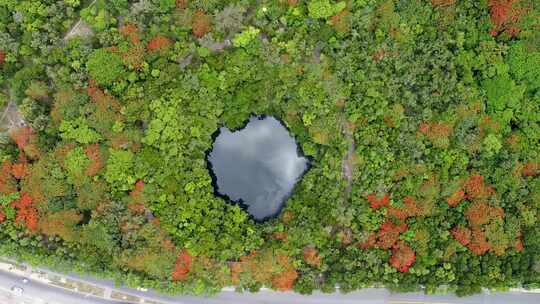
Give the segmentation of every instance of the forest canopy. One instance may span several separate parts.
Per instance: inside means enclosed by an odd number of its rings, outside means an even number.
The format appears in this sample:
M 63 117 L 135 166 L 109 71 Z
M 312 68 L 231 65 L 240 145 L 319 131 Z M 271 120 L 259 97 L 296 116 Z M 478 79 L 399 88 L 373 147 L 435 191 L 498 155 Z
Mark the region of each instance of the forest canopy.
M 241 290 L 258 291 L 262 286 L 308 294 L 316 290 L 349 292 L 363 287 L 382 286 L 398 291 L 455 292 L 460 296 L 480 292 L 482 288 L 505 290 L 511 287 L 540 288 L 540 4 L 535 0 L 284 0 L 266 1 L 244 0 L 96 0 L 9 0 L 0 2 L 0 254 L 52 267 L 113 278 L 130 286 L 144 286 L 171 293 L 208 294 L 234 284 Z M 258 223 L 242 208 L 215 195 L 205 156 L 212 145 L 212 135 L 222 126 L 237 130 L 253 115 L 272 115 L 283 122 L 311 161 L 311 170 L 300 180 L 278 217 Z

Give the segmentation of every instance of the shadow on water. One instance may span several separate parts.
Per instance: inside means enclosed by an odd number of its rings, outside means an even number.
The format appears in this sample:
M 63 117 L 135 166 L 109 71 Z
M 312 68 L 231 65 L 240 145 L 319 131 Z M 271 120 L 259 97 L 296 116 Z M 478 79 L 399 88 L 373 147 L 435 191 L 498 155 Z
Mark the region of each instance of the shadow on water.
M 219 128 L 213 135 L 213 146 L 206 154 L 206 161 L 211 177 L 215 195 L 221 197 L 228 203 L 237 204 L 249 214 L 256 222 L 262 222 L 278 215 L 293 191 L 295 185 L 309 169 L 311 164 L 311 158 L 304 156 L 300 146 L 296 142 L 283 122 L 271 116 L 261 115 L 253 115 L 245 122 L 243 127 L 232 131 L 225 127 Z

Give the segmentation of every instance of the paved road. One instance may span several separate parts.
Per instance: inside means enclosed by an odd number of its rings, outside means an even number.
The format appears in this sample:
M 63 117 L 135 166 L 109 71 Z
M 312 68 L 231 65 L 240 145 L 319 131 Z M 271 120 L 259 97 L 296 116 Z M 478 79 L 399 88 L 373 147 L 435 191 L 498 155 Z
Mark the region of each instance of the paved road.
M 185 296 L 173 297 L 157 294 L 151 291 L 144 292 L 122 287 L 116 287 L 112 281 L 96 279 L 71 274 L 63 276 L 69 279 L 73 279 L 82 281 L 105 288 L 153 300 L 157 302 L 169 304 L 295 304 L 418 304 L 426 303 L 437 304 L 540 304 L 540 293 L 511 292 L 499 293 L 485 293 L 462 298 L 451 295 L 434 296 L 421 293 L 405 293 L 393 294 L 382 288 L 370 288 L 347 294 L 336 293 L 332 294 L 316 293 L 310 296 L 305 296 L 289 292 L 276 292 L 269 290 L 264 290 L 257 293 L 237 293 L 231 290 L 225 291 L 214 297 L 205 297 Z M 4 304 L 2 297 L 14 284 L 24 288 L 24 295 L 34 298 L 33 302 L 18 301 L 12 304 L 30 303 L 35 304 L 118 304 L 119 302 L 84 296 L 80 294 L 31 280 L 25 284 L 21 282 L 23 277 L 4 271 L 0 271 L 0 303 Z M 55 273 L 45 269 L 37 269 L 53 274 Z
M 22 282 L 23 277 L 4 271 L 0 271 L 0 295 L 6 298 L 11 298 L 10 301 L 14 303 L 51 304 L 117 304 L 121 303 L 117 301 L 109 301 L 92 297 L 85 297 L 77 293 L 59 288 L 54 288 L 46 284 L 30 280 L 26 283 Z M 12 286 L 18 286 L 24 289 L 23 295 L 21 296 L 14 295 L 10 290 Z M 27 299 L 31 297 L 31 301 Z M 12 293 L 12 296 L 7 296 Z
M 264 290 L 257 293 L 239 293 L 232 291 L 224 291 L 215 297 L 210 298 L 189 296 L 173 297 L 157 294 L 151 291 L 143 292 L 123 287 L 115 287 L 112 281 L 93 279 L 70 274 L 68 278 L 79 279 L 94 284 L 119 290 L 123 292 L 151 298 L 164 303 L 193 304 L 293 304 L 397 304 L 418 304 L 422 303 L 451 304 L 540 304 L 540 293 L 513 292 L 497 293 L 485 293 L 463 298 L 451 295 L 426 295 L 421 292 L 392 294 L 386 288 L 369 288 L 347 294 L 336 293 L 332 294 L 316 293 L 310 296 L 305 296 L 290 292 L 276 292 L 269 290 Z

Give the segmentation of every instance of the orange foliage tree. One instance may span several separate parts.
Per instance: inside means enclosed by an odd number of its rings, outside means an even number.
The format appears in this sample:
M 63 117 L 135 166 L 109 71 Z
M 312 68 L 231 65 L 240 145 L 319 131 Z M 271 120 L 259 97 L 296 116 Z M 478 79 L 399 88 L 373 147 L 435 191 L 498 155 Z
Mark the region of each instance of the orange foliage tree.
M 371 234 L 365 242 L 359 244 L 359 247 L 363 249 L 374 247 L 385 249 L 390 249 L 399 239 L 400 233 L 405 232 L 408 228 L 407 224 L 404 223 L 400 224 L 395 224 L 392 220 L 388 220 L 382 224 L 376 234 Z
M 122 46 L 120 49 L 120 54 L 124 63 L 124 64 L 137 70 L 141 69 L 143 61 L 144 61 L 145 47 L 141 42 L 140 34 L 137 27 L 133 24 L 129 23 L 120 28 L 119 31 L 124 37 L 128 38 L 127 46 Z
M 31 231 L 34 232 L 38 230 L 38 224 L 39 218 L 37 209 L 33 205 L 33 200 L 28 193 L 21 193 L 20 198 L 12 202 L 11 203 L 12 207 L 16 208 L 17 212 L 15 222 L 19 224 L 22 224 Z
M 189 0 L 176 0 L 176 7 L 179 9 L 185 9 L 189 6 L 188 5 Z
M 39 158 L 40 152 L 36 144 L 37 140 L 37 136 L 29 125 L 24 127 L 16 128 L 10 132 L 10 135 L 20 150 L 24 152 L 27 156 L 33 159 Z
M 209 32 L 210 32 L 211 28 L 210 18 L 208 17 L 204 11 L 200 10 L 199 10 L 197 11 L 196 11 L 193 17 L 192 24 L 192 31 L 195 37 L 200 38 L 201 38 Z
M 6 160 L 0 165 L 0 194 L 10 194 L 16 192 L 17 192 L 17 187 L 16 182 L 12 175 L 12 165 L 10 161 Z
M 433 122 L 429 123 L 422 123 L 419 125 L 418 134 L 420 136 L 424 136 L 436 147 L 440 148 L 444 148 L 448 147 L 449 143 L 449 138 L 452 133 L 452 127 L 450 124 L 443 122 Z
M 388 205 L 390 201 L 390 196 L 387 194 L 385 194 L 382 198 L 378 199 L 376 194 L 374 193 L 372 193 L 367 196 L 368 203 L 369 202 L 370 203 L 370 207 L 374 209 L 379 209 L 379 208 L 384 206 L 384 207 L 388 206 Z
M 134 214 L 143 214 L 145 210 L 144 200 L 142 192 L 144 187 L 144 183 L 142 180 L 138 180 L 135 185 L 134 189 L 129 193 L 131 201 L 128 205 L 128 209 Z
M 318 252 L 316 248 L 312 246 L 305 246 L 303 250 L 303 254 L 304 260 L 307 264 L 316 267 L 320 267 L 321 263 L 321 258 L 318 254 Z
M 272 287 L 280 291 L 286 291 L 292 289 L 294 283 L 298 277 L 298 273 L 290 263 L 288 256 L 282 255 L 278 255 L 277 259 L 279 266 L 281 266 L 283 270 L 277 274 L 272 278 Z
M 461 226 L 455 226 L 451 231 L 452 236 L 460 243 L 465 246 L 469 244 L 471 241 L 471 231 L 469 228 Z
M 174 281 L 184 281 L 189 273 L 191 269 L 193 262 L 193 257 L 184 249 L 185 250 L 181 250 L 177 257 L 174 269 L 172 275 L 173 282 Z
M 85 175 L 89 176 L 94 176 L 103 168 L 104 164 L 100 154 L 99 144 L 93 144 L 86 147 L 85 152 L 86 156 L 91 160 L 91 162 L 86 169 Z
M 455 192 L 449 197 L 447 198 L 447 202 L 449 206 L 453 207 L 457 205 L 465 198 L 465 194 L 464 190 L 460 189 Z
M 416 255 L 412 248 L 404 241 L 398 241 L 392 248 L 392 254 L 389 259 L 389 264 L 400 272 L 407 272 L 410 267 L 415 261 Z
M 148 50 L 152 51 L 168 49 L 171 45 L 171 41 L 166 37 L 161 35 L 157 35 L 149 41 L 147 46 Z
M 540 164 L 535 162 L 530 162 L 525 164 L 522 170 L 522 175 L 525 177 L 532 177 L 540 175 Z
M 500 32 L 504 32 L 514 37 L 520 30 L 516 25 L 520 19 L 524 9 L 518 8 L 520 0 L 489 0 L 488 5 L 490 12 L 491 22 L 493 26 L 491 33 L 492 36 L 497 36 Z
M 67 241 L 73 241 L 76 239 L 77 233 L 75 229 L 76 225 L 82 220 L 82 215 L 78 211 L 74 209 L 64 210 L 46 215 L 41 218 L 39 222 L 39 227 L 41 231 L 46 235 L 51 236 L 58 236 Z

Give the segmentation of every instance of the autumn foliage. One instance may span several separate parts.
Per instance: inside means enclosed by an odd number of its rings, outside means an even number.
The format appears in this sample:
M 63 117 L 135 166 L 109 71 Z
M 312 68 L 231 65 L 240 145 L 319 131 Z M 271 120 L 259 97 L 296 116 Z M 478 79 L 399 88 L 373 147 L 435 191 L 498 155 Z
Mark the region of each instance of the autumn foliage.
M 33 199 L 26 193 L 22 193 L 19 199 L 15 200 L 10 204 L 17 210 L 15 222 L 23 225 L 31 231 L 37 231 L 39 218 L 38 217 L 38 212 L 33 205 Z
M 196 11 L 193 17 L 192 24 L 192 31 L 195 37 L 200 38 L 202 38 L 206 33 L 210 32 L 211 28 L 210 19 L 203 10 L 199 10 L 197 11 Z
M 172 276 L 173 281 L 184 281 L 187 277 L 187 276 L 191 269 L 193 262 L 193 258 L 186 250 L 182 250 L 177 257 L 176 260 L 175 266 L 173 271 Z
M 29 125 L 12 130 L 10 133 L 11 137 L 21 151 L 22 151 L 29 157 L 33 159 L 39 158 L 40 152 L 36 144 L 37 136 Z
M 388 220 L 381 225 L 377 233 L 370 235 L 367 240 L 359 245 L 360 248 L 365 249 L 374 247 L 379 248 L 386 249 L 390 249 L 399 239 L 399 235 L 403 232 L 405 232 L 408 228 L 407 224 L 404 223 L 400 224 L 395 224 L 392 220 Z
M 455 226 L 451 231 L 452 236 L 461 244 L 465 246 L 469 244 L 471 241 L 471 231 L 469 228 L 460 226 Z
M 39 224 L 40 231 L 44 234 L 50 236 L 58 236 L 67 241 L 73 241 L 76 236 L 76 231 L 72 228 L 82 220 L 82 215 L 78 211 L 74 209 L 69 210 L 64 210 L 44 216 L 40 221 Z
M 403 221 L 410 217 L 421 215 L 422 211 L 417 202 L 411 197 L 404 197 L 404 207 L 398 207 L 392 206 L 388 207 L 387 216 Z
M 160 35 L 153 37 L 150 41 L 149 41 L 147 46 L 148 50 L 153 51 L 167 49 L 171 46 L 171 42 L 167 37 Z
M 6 56 L 4 51 L 0 51 L 0 66 L 2 66 L 4 64 L 5 60 L 5 58 Z
M 176 0 L 175 4 L 178 9 L 185 9 L 189 6 L 188 5 L 189 0 Z
M 321 264 L 321 258 L 318 254 L 318 252 L 316 248 L 312 246 L 306 246 L 303 250 L 303 254 L 304 260 L 307 264 L 315 267 L 319 267 Z
M 16 182 L 13 176 L 12 175 L 12 165 L 10 161 L 6 160 L 0 165 L 0 194 L 10 194 L 12 193 L 17 192 Z
M 491 31 L 491 36 L 497 36 L 500 32 L 504 32 L 512 36 L 514 36 L 518 34 L 520 30 L 517 26 L 517 22 L 520 20 L 523 10 L 519 8 L 519 0 L 489 0 L 488 5 L 490 13 L 491 21 L 493 27 Z
M 144 199 L 142 193 L 144 186 L 144 181 L 140 180 L 136 182 L 134 190 L 129 193 L 131 201 L 128 205 L 128 209 L 134 214 L 143 214 L 145 210 Z
M 284 270 L 275 275 L 272 279 L 272 287 L 280 291 L 286 291 L 292 289 L 294 283 L 298 277 L 298 274 L 294 268 L 290 263 L 288 257 L 284 255 L 279 255 L 277 258 L 278 265 Z
M 138 70 L 142 68 L 142 64 L 144 60 L 145 51 L 145 46 L 141 42 L 140 34 L 138 29 L 134 24 L 129 23 L 120 28 L 119 31 L 124 37 L 128 38 L 128 48 L 121 48 L 120 54 L 125 65 L 134 69 Z
M 535 162 L 530 162 L 525 164 L 522 170 L 522 175 L 525 177 L 534 177 L 540 175 L 540 164 Z
M 505 250 L 512 245 L 509 241 L 509 238 L 515 237 L 504 232 L 504 218 L 505 214 L 503 209 L 489 204 L 489 198 L 496 193 L 493 188 L 485 184 L 484 177 L 478 174 L 473 174 L 463 183 L 463 190 L 458 191 L 459 195 L 454 194 L 448 200 L 449 205 L 462 199 L 466 199 L 472 202 L 465 208 L 464 215 L 468 222 L 468 227 L 456 226 L 450 231 L 453 237 L 461 244 L 468 247 L 475 255 L 482 255 L 489 251 L 499 255 L 504 254 Z
M 270 285 L 275 289 L 283 291 L 292 289 L 294 283 L 298 277 L 298 273 L 292 264 L 288 256 L 274 252 L 273 250 L 265 250 L 261 252 L 253 251 L 249 254 L 241 257 L 238 262 L 231 262 L 229 265 L 231 272 L 231 283 L 236 284 L 240 283 L 240 274 L 244 276 L 251 282 L 257 282 L 264 285 Z M 306 252 L 309 258 L 317 256 L 316 250 L 312 252 L 309 248 Z
M 410 267 L 415 261 L 416 255 L 412 248 L 404 241 L 398 241 L 392 248 L 392 254 L 389 260 L 389 264 L 400 272 L 407 272 Z
M 449 138 L 453 132 L 452 126 L 447 123 L 443 122 L 432 122 L 428 123 L 424 122 L 419 125 L 418 132 L 418 136 L 425 136 L 435 147 L 442 148 L 446 148 L 449 144 Z
M 85 152 L 86 156 L 91 160 L 91 162 L 86 169 L 85 175 L 89 176 L 93 176 L 97 174 L 103 167 L 104 165 L 100 155 L 99 145 L 97 144 L 93 144 L 86 147 Z
M 456 191 L 451 195 L 451 196 L 447 198 L 447 202 L 449 206 L 453 207 L 457 205 L 465 198 L 465 194 L 464 190 L 460 189 Z
M 368 203 L 369 202 L 370 203 L 370 207 L 374 209 L 378 209 L 381 207 L 386 206 L 384 207 L 388 206 L 388 205 L 390 201 L 390 196 L 387 194 L 386 194 L 381 198 L 379 199 L 375 193 L 372 193 L 367 196 Z

